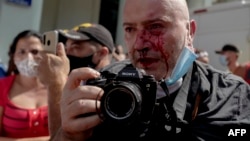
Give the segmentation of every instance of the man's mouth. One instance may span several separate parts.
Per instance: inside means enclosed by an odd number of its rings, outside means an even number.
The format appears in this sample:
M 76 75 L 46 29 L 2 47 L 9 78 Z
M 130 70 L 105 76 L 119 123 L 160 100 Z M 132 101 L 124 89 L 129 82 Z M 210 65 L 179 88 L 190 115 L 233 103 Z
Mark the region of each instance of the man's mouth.
M 160 59 L 150 58 L 142 58 L 138 59 L 138 61 L 142 66 L 147 67 L 148 67 L 154 63 L 155 63 Z

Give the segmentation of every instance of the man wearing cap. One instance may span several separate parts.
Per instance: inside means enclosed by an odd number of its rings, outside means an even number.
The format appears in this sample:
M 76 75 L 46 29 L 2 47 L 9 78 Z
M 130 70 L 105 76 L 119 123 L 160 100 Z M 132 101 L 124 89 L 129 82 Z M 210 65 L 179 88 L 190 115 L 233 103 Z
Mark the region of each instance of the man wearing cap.
M 70 70 L 72 70 L 76 68 L 85 67 L 90 67 L 98 70 L 109 64 L 110 64 L 112 57 L 112 53 L 114 46 L 113 40 L 111 34 L 106 28 L 99 24 L 88 23 L 84 23 L 75 27 L 71 30 L 67 31 L 59 31 L 63 36 L 67 38 L 67 40 L 65 44 L 66 53 L 68 58 L 69 58 L 70 64 Z
M 89 23 L 85 23 L 75 27 L 71 30 L 65 31 L 59 29 L 59 33 L 67 39 L 64 43 L 59 43 L 57 47 L 57 55 L 47 53 L 43 52 L 41 54 L 42 58 L 39 64 L 38 68 L 39 76 L 43 84 L 47 85 L 49 92 L 49 114 L 54 116 L 49 116 L 49 120 L 50 124 L 49 130 L 51 135 L 54 135 L 58 129 L 61 123 L 60 110 L 60 105 L 59 107 L 63 87 L 69 73 L 70 72 L 77 68 L 88 67 L 99 70 L 106 66 L 110 64 L 112 59 L 112 53 L 114 46 L 113 40 L 110 32 L 103 26 L 99 24 Z
M 221 65 L 226 66 L 228 67 L 229 71 L 236 75 L 237 75 L 243 78 L 249 85 L 250 83 L 250 63 L 239 64 L 238 60 L 240 52 L 238 48 L 235 45 L 231 44 L 227 44 L 223 46 L 221 50 L 219 50 L 215 51 L 215 53 L 220 55 L 220 61 Z

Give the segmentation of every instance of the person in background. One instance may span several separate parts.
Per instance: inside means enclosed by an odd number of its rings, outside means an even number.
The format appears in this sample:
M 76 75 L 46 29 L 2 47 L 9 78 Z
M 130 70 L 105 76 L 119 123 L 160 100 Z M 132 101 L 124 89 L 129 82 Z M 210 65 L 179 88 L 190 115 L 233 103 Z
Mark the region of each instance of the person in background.
M 37 77 L 37 72 L 36 70 L 40 56 L 39 57 L 39 52 L 43 50 L 42 43 L 42 38 L 41 34 L 35 31 L 31 30 L 24 30 L 17 35 L 14 39 L 10 46 L 9 53 L 9 58 L 10 58 L 6 77 L 0 79 L 0 141 L 48 141 L 50 137 L 49 135 L 48 122 L 48 114 L 47 110 L 48 102 L 48 93 L 47 89 L 40 81 Z
M 246 62 L 241 64 L 238 60 L 240 55 L 240 51 L 239 51 L 238 47 L 232 44 L 226 44 L 221 48 L 223 49 L 215 51 L 215 53 L 220 55 L 220 61 L 221 65 L 226 66 L 229 70 L 231 72 L 236 75 L 240 76 L 241 77 L 249 84 L 250 84 L 250 62 Z
M 0 58 L 0 78 L 3 77 L 5 77 L 6 76 L 6 72 L 5 67 Z
M 61 35 L 67 38 L 65 45 L 66 54 L 69 59 L 70 63 L 70 70 L 72 70 L 76 68 L 85 67 L 90 67 L 95 69 L 98 70 L 102 68 L 107 65 L 109 65 L 112 59 L 112 53 L 114 49 L 114 44 L 112 36 L 110 32 L 103 26 L 99 24 L 93 23 L 84 23 L 77 26 L 76 26 L 71 30 L 66 31 L 64 30 L 60 30 Z
M 197 60 L 207 64 L 209 63 L 209 55 L 207 51 L 195 48 L 195 53 L 197 56 Z
M 196 61 L 196 56 L 194 52 L 193 42 L 196 30 L 196 22 L 190 19 L 186 0 L 126 0 L 124 5 L 123 18 L 123 22 L 124 38 L 129 55 L 130 61 L 119 61 L 108 66 L 99 72 L 91 68 L 87 67 L 76 69 L 71 72 L 62 87 L 62 95 L 60 103 L 61 117 L 61 125 L 56 134 L 53 134 L 52 141 L 64 140 L 71 141 L 97 141 L 106 140 L 113 141 L 117 140 L 122 141 L 134 140 L 139 141 L 150 141 L 154 140 L 161 141 L 170 140 L 179 141 L 183 139 L 193 141 L 225 141 L 231 139 L 245 141 L 249 141 L 250 113 L 250 86 L 245 83 L 242 79 L 230 73 L 220 71 L 207 64 Z M 111 84 L 107 86 L 110 90 L 97 86 L 89 85 L 81 85 L 81 81 L 103 77 L 104 72 L 118 73 L 122 76 L 121 80 L 137 75 L 134 70 L 140 74 L 144 75 L 152 81 L 152 85 L 142 80 L 138 82 L 128 79 L 122 88 L 116 87 L 117 81 L 113 81 L 112 77 L 109 79 Z M 137 89 L 133 97 L 142 97 L 142 101 L 123 102 L 127 99 L 116 100 L 120 98 L 119 96 L 125 94 L 131 95 L 131 91 Z M 113 91 L 117 92 L 114 97 L 107 100 L 103 107 L 102 99 Z M 247 132 L 242 136 L 235 136 L 231 134 L 237 129 L 242 129 Z M 59 55 L 61 60 L 66 57 L 63 51 Z M 124 90 L 125 86 L 132 87 L 129 92 Z M 112 110 L 108 114 L 104 114 L 103 109 Z M 143 90 L 152 90 L 151 93 L 140 92 Z M 67 68 L 68 64 L 65 64 L 60 70 Z M 146 87 L 138 87 L 138 83 Z M 54 126 L 59 123 L 50 122 Z M 126 105 L 133 105 L 127 108 Z M 60 45 L 58 49 L 61 50 Z M 146 96 L 153 96 L 149 98 Z
M 66 41 L 64 43 L 59 43 L 57 49 L 57 56 L 53 54 L 42 53 L 42 59 L 38 66 L 39 76 L 41 80 L 49 89 L 50 97 L 48 102 L 55 106 L 51 106 L 49 109 L 49 113 L 55 116 L 49 121 L 53 123 L 50 129 L 52 135 L 59 127 L 53 125 L 60 125 L 61 120 L 60 113 L 60 105 L 61 92 L 63 84 L 67 78 L 68 73 L 78 68 L 85 67 L 89 67 L 98 70 L 100 70 L 111 63 L 112 57 L 112 52 L 114 49 L 114 44 L 113 39 L 110 32 L 103 26 L 99 24 L 95 23 L 84 23 L 74 27 L 70 30 L 59 30 L 60 34 L 64 37 L 66 37 Z M 62 66 L 66 66 L 62 70 Z M 68 67 L 67 64 L 71 64 Z M 60 124 L 54 124 L 58 122 Z M 50 79 L 53 78 L 53 81 Z
M 126 59 L 126 55 L 123 50 L 123 46 L 121 45 L 117 45 L 114 52 L 113 53 L 113 57 L 115 60 L 116 61 L 121 61 Z

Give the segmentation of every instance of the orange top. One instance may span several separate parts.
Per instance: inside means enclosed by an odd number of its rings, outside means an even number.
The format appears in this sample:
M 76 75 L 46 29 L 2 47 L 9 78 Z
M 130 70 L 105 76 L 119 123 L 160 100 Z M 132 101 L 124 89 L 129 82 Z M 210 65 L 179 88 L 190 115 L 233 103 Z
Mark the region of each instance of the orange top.
M 38 109 L 26 109 L 18 107 L 13 104 L 8 97 L 9 93 L 9 91 L 12 85 L 15 78 L 15 76 L 8 76 L 8 77 L 0 79 L 0 106 L 3 107 L 3 115 L 1 121 L 2 119 L 2 126 L 3 132 L 1 133 L 0 134 L 5 137 L 18 138 L 34 137 L 43 136 L 47 136 L 49 135 L 48 126 L 48 117 L 47 106 L 36 108 Z

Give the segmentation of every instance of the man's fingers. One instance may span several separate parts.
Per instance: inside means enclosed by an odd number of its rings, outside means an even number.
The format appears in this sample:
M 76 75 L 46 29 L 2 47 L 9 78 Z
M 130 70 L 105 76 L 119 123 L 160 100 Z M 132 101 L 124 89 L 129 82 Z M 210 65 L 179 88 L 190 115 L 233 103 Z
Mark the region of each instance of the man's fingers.
M 72 70 L 68 78 L 68 80 L 64 88 L 65 89 L 70 89 L 70 90 L 74 89 L 79 86 L 82 80 L 86 80 L 96 78 L 100 76 L 100 73 L 97 71 L 93 69 L 88 67 L 86 67 L 82 68 L 74 69 L 73 72 Z
M 60 42 L 59 44 L 58 42 L 57 49 L 57 55 L 61 57 L 66 57 L 66 54 L 64 44 Z
M 79 99 L 85 99 L 100 100 L 100 99 L 104 92 L 100 87 L 93 86 L 89 86 L 83 85 L 85 86 L 80 86 L 73 90 L 71 95 L 66 95 L 63 100 L 63 102 L 68 104 Z
M 97 113 L 97 109 L 101 108 L 100 107 L 100 101 L 87 99 L 81 99 L 77 100 L 69 104 L 66 108 L 60 110 L 66 113 L 68 113 L 68 117 L 76 118 L 82 116 L 80 115 L 85 116 L 83 115 L 87 116 L 87 114 L 92 113 Z M 73 109 L 75 110 L 72 110 Z
M 87 117 L 79 118 L 66 122 L 62 122 L 62 129 L 70 131 L 73 133 L 77 132 L 86 131 L 92 128 L 101 123 L 101 120 L 98 115 L 94 115 Z

